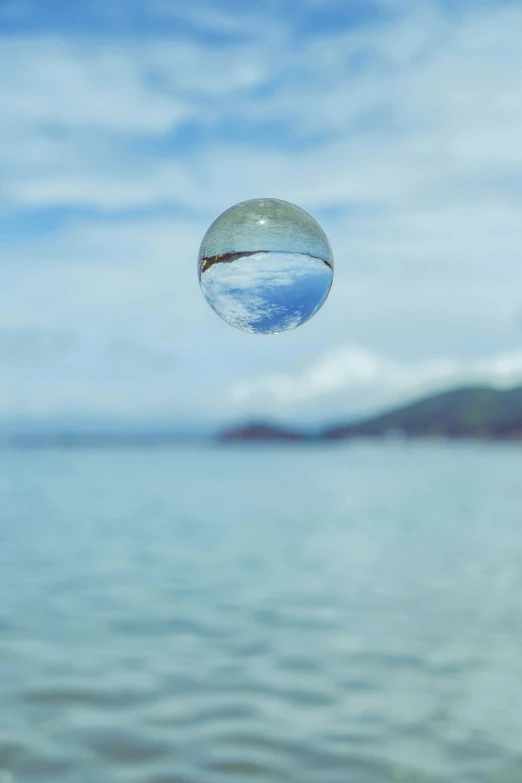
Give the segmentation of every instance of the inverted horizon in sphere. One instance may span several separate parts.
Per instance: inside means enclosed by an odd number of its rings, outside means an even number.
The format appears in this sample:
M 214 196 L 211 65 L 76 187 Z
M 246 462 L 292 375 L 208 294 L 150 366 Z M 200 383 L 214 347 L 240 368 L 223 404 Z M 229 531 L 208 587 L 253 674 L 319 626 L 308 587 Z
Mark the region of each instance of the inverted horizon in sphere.
M 242 202 L 225 211 L 214 221 L 203 238 L 198 257 L 198 276 L 203 294 L 211 307 L 221 318 L 234 327 L 250 333 L 273 334 L 295 329 L 310 319 L 326 301 L 333 279 L 333 254 L 327 238 L 320 225 L 306 212 L 290 202 L 269 198 Z

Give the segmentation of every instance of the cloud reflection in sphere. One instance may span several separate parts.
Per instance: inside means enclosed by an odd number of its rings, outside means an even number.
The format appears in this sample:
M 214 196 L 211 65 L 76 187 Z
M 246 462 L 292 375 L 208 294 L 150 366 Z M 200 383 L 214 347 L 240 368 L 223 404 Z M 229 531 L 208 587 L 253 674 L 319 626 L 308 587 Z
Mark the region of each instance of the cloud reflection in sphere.
M 321 227 L 307 212 L 289 202 L 267 198 L 250 200 L 235 205 L 220 215 L 210 227 L 203 238 L 198 257 L 198 274 L 202 291 L 208 303 L 220 317 L 233 326 L 245 332 L 267 334 L 274 334 L 294 329 L 309 320 L 323 306 L 331 287 L 333 276 L 333 254 L 327 238 Z

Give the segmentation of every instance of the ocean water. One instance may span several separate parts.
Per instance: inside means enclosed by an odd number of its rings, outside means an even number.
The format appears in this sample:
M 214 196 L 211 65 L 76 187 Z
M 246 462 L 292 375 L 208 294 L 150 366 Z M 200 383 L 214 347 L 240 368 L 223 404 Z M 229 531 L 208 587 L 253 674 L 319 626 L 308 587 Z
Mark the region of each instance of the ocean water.
M 522 778 L 522 451 L 520 447 L 362 443 L 329 447 L 0 452 L 0 783 L 118 783 L 230 783 L 234 781 L 317 783 L 465 782 L 520 783 Z

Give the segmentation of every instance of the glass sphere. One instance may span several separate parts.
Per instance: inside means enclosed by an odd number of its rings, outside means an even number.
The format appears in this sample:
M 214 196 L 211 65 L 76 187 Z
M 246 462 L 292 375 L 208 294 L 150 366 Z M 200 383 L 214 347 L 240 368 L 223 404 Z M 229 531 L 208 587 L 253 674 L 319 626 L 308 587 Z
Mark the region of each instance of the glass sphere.
M 203 238 L 198 257 L 198 276 L 204 297 L 215 312 L 232 326 L 249 333 L 274 334 L 294 329 L 309 320 L 323 305 L 331 288 L 333 276 L 333 255 L 328 239 L 319 224 L 306 212 L 294 204 L 278 199 L 266 198 L 246 201 L 229 208 L 214 221 Z

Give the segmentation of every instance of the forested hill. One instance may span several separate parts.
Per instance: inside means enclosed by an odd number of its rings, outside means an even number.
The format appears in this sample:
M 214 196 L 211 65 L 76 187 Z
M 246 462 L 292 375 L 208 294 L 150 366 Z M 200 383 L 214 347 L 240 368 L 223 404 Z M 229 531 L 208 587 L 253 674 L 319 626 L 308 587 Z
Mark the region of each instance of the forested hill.
M 221 442 L 275 440 L 283 441 L 324 440 L 338 440 L 357 437 L 370 436 L 378 437 L 394 435 L 409 437 L 432 437 L 498 439 L 522 439 L 522 387 L 506 390 L 498 390 L 486 387 L 469 387 L 449 391 L 429 396 L 415 402 L 395 408 L 387 412 L 351 423 L 341 423 L 314 434 L 298 429 L 281 428 L 265 423 L 250 424 L 225 431 L 218 437 Z

